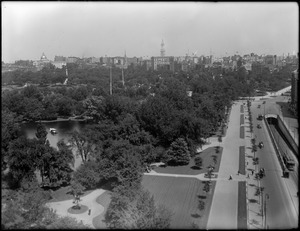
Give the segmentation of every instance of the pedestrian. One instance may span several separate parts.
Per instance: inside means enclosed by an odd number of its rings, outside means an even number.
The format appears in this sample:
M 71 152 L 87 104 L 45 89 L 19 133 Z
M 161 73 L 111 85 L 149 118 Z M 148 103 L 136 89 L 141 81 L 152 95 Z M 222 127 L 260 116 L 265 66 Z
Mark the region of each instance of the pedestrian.
M 247 160 L 246 165 L 248 165 L 248 161 Z
M 252 176 L 254 174 L 254 170 L 250 170 L 252 171 Z
M 237 175 L 240 175 L 238 174 L 240 173 L 238 169 Z
M 89 209 L 88 214 L 89 216 L 91 213 L 91 209 Z
M 249 173 L 247 174 L 247 178 L 250 178 Z

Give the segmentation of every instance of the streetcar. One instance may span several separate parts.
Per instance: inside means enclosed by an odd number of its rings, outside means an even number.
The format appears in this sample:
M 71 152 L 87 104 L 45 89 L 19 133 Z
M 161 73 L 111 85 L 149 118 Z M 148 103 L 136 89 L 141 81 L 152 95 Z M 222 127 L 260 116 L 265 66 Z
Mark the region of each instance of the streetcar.
M 283 158 L 284 164 L 285 164 L 287 169 L 290 171 L 294 171 L 295 162 L 292 158 L 288 157 L 286 153 L 283 154 Z

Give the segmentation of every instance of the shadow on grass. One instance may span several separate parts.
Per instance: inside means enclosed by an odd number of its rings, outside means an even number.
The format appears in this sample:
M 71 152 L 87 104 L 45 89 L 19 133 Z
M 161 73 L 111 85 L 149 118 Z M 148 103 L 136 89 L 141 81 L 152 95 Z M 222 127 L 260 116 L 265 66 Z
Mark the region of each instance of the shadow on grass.
M 191 214 L 192 217 L 195 218 L 200 218 L 202 216 L 196 213 L 195 214 Z
M 191 166 L 190 168 L 194 170 L 199 170 L 203 168 L 196 166 L 195 166 Z
M 249 199 L 249 202 L 252 203 L 258 203 L 258 200 L 254 199 Z
M 204 195 L 198 195 L 197 197 L 200 199 L 206 199 L 208 197 Z

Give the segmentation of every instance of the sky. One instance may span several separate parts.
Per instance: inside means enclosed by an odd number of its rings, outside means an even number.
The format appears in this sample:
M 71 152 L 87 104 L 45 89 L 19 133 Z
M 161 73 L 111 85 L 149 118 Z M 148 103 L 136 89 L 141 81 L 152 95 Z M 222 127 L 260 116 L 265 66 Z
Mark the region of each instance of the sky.
M 299 39 L 299 5 L 295 2 L 267 2 L 263 3 L 255 2 L 244 3 L 216 2 L 67 2 L 9 2 L 1 1 L 2 29 L 2 61 L 7 63 L 19 60 L 38 60 L 44 52 L 48 59 L 53 60 L 55 55 L 83 57 L 124 56 L 125 50 L 127 57 L 142 57 L 147 58 L 160 55 L 161 43 L 163 38 L 165 44 L 166 56 L 182 56 L 196 52 L 197 56 L 211 54 L 218 57 L 238 54 L 242 55 L 250 53 L 280 55 L 297 54 L 299 49 L 298 45 Z

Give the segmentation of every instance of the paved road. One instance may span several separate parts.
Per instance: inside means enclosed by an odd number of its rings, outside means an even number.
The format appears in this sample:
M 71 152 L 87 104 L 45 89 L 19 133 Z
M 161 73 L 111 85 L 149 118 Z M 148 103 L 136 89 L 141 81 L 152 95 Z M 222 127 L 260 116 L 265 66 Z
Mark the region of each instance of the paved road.
M 256 138 L 257 143 L 263 141 L 264 145 L 264 149 L 258 149 L 257 156 L 259 159 L 259 167 L 264 167 L 266 171 L 266 177 L 260 181 L 261 186 L 264 187 L 264 193 L 269 195 L 269 199 L 267 202 L 267 223 L 268 227 L 272 229 L 285 228 L 294 228 L 298 227 L 298 207 L 299 203 L 298 199 L 296 195 L 295 187 L 291 179 L 286 179 L 282 178 L 282 171 L 276 156 L 276 154 L 270 138 L 266 128 L 265 124 L 260 121 L 255 120 L 260 112 L 260 111 L 256 106 L 262 102 L 256 101 L 252 103 L 251 110 L 253 115 L 254 129 L 254 134 Z M 256 124 L 259 123 L 263 125 L 262 129 L 257 129 Z

